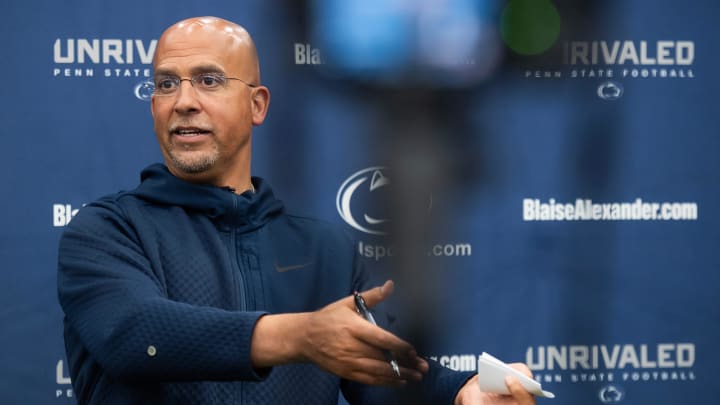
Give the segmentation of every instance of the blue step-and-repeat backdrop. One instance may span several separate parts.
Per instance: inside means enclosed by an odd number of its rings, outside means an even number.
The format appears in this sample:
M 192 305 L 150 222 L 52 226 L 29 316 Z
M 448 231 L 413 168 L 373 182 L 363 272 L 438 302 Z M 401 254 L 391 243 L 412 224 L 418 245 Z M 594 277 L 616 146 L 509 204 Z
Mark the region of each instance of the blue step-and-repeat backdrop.
M 56 297 L 57 240 L 84 203 L 138 183 L 140 169 L 162 159 L 155 141 L 149 103 L 153 53 L 161 30 L 181 18 L 213 14 L 242 24 L 253 34 L 260 54 L 263 81 L 273 93 L 269 116 L 253 133 L 253 174 L 265 177 L 291 210 L 343 225 L 357 240 L 357 248 L 374 277 L 381 279 L 396 265 L 401 269 L 396 291 L 419 291 L 434 336 L 423 343 L 429 355 L 451 369 L 474 370 L 483 350 L 507 361 L 526 361 L 544 387 L 558 396 L 547 404 L 640 404 L 717 403 L 720 390 L 714 369 L 720 362 L 720 116 L 719 2 L 711 1 L 430 0 L 262 1 L 86 1 L 12 0 L 3 7 L 1 33 L 2 127 L 0 254 L 3 284 L 0 294 L 0 404 L 62 404 L 75 402 L 64 353 L 61 310 Z M 407 246 L 423 250 L 410 258 L 396 253 Z

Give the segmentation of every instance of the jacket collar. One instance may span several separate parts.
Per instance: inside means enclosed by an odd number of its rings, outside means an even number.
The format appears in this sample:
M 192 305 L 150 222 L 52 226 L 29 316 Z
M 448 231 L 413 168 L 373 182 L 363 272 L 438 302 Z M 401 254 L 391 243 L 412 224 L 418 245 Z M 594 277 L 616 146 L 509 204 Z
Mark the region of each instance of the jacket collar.
M 153 164 L 144 169 L 141 173 L 141 184 L 131 193 L 146 201 L 162 205 L 179 206 L 191 211 L 202 213 L 215 221 L 224 222 L 243 232 L 255 229 L 263 225 L 283 211 L 283 203 L 275 198 L 268 183 L 259 177 L 251 177 L 256 192 L 247 191 L 239 195 L 226 188 L 209 185 L 189 183 L 172 175 L 164 164 Z

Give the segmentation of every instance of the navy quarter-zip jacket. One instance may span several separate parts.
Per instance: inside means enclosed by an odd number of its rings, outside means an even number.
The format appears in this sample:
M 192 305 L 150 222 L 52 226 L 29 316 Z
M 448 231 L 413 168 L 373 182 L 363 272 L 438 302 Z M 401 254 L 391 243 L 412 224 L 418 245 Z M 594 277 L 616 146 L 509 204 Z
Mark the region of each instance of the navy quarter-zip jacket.
M 255 324 L 263 314 L 313 311 L 368 286 L 351 241 L 334 226 L 317 220 L 287 214 L 264 180 L 253 177 L 255 191 L 239 195 L 219 187 L 188 183 L 173 176 L 164 165 L 154 164 L 141 172 L 141 184 L 134 190 L 105 197 L 82 208 L 64 232 L 59 245 L 58 286 L 59 300 L 65 314 L 65 342 L 74 393 L 81 404 L 336 404 L 340 388 L 350 403 L 384 403 L 399 393 L 348 382 L 311 364 L 282 365 L 266 370 L 255 370 L 250 363 L 250 343 Z M 449 404 L 469 374 L 452 372 L 433 363 L 421 387 L 425 399 Z

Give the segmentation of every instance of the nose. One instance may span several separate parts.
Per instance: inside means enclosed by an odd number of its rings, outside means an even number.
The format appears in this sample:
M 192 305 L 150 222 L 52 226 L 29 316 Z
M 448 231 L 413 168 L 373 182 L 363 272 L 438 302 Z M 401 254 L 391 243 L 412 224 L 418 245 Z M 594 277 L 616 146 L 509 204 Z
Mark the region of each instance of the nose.
M 180 82 L 174 106 L 175 111 L 180 114 L 190 114 L 198 112 L 201 110 L 201 105 L 198 98 L 198 94 L 191 81 L 186 79 Z

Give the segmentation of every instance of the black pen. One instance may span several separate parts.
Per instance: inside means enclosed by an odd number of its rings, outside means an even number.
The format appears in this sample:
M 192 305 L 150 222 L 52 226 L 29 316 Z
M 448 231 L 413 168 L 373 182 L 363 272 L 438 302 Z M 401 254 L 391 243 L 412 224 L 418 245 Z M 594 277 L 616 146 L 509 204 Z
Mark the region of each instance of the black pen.
M 367 307 L 365 302 L 363 298 L 358 291 L 354 291 L 354 300 L 357 312 L 360 314 L 368 321 L 372 324 L 377 326 L 377 325 L 372 314 Z M 398 377 L 401 376 L 398 364 L 397 362 L 389 350 L 383 350 L 385 356 L 387 360 L 390 364 L 393 370 Z

